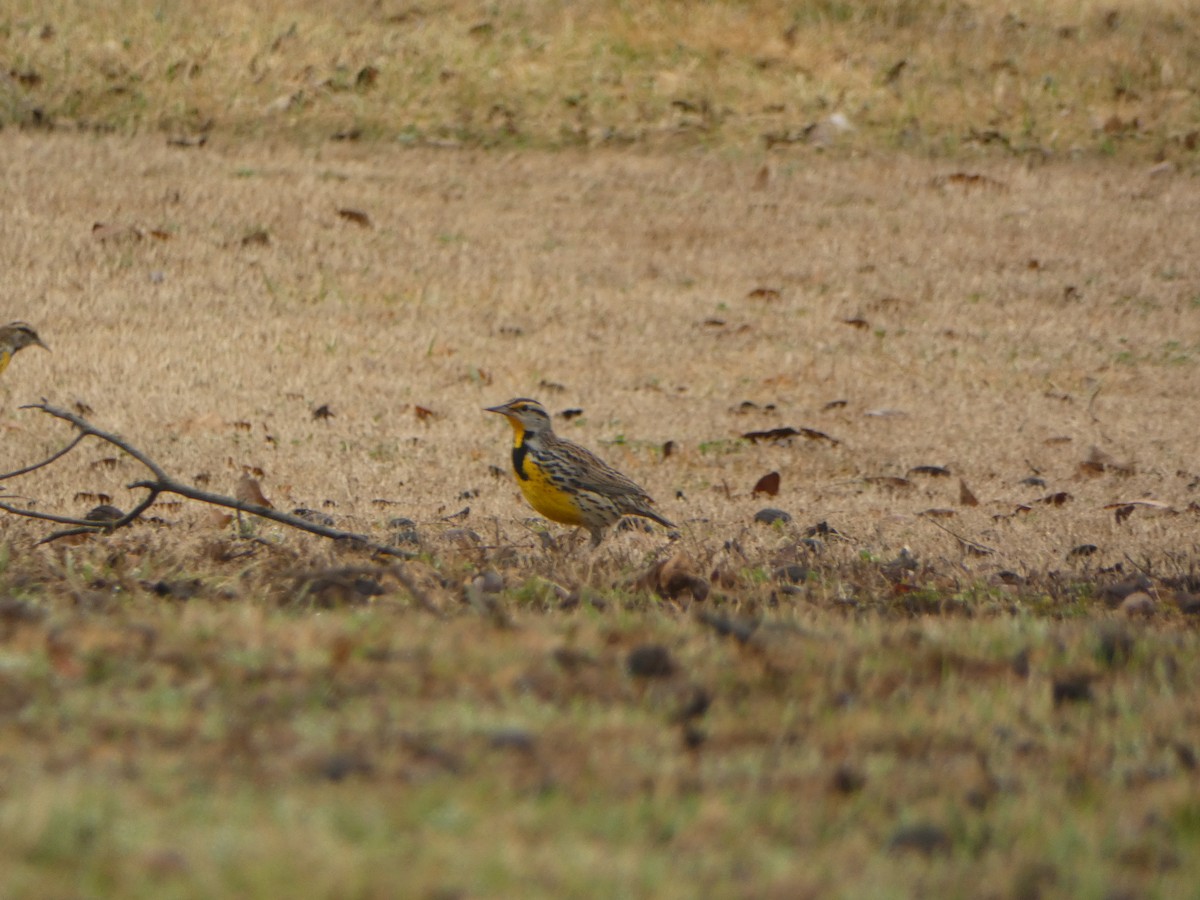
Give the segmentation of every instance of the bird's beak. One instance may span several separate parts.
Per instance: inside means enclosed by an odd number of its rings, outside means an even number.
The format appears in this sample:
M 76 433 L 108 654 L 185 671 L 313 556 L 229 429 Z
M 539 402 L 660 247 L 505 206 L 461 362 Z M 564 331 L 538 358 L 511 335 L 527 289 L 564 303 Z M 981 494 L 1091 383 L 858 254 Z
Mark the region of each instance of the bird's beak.
M 508 415 L 508 411 L 507 406 L 502 405 L 495 407 L 484 408 L 484 411 L 487 411 L 503 415 Z
M 52 352 L 48 346 L 39 338 L 35 338 L 34 344 L 44 349 L 48 352 Z

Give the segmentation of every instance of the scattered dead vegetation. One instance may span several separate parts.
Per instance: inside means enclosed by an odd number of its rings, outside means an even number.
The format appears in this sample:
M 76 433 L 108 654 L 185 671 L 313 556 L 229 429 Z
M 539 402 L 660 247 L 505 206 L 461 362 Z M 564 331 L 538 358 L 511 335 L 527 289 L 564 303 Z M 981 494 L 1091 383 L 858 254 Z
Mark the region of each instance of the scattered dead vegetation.
M 861 7 L 848 24 L 871 40 L 838 46 L 837 9 L 817 4 L 815 22 L 782 22 L 713 3 L 668 47 L 654 46 L 656 6 L 580 8 L 577 33 L 600 42 L 599 81 L 542 116 L 519 97 L 553 69 L 554 42 L 514 43 L 510 8 L 472 15 L 451 35 L 440 11 L 379 7 L 352 34 L 294 9 L 294 29 L 267 6 L 239 12 L 208 51 L 165 20 L 158 40 L 175 48 L 169 92 L 190 84 L 188 102 L 156 107 L 162 65 L 145 34 L 111 44 L 104 23 L 22 23 L 0 45 L 44 48 L 12 65 L 25 129 L 0 132 L 8 194 L 1 228 L 10 316 L 35 321 L 56 352 L 8 367 L 0 387 L 8 507 L 62 516 L 80 533 L 38 546 L 55 524 L 0 517 L 0 893 L 16 895 L 247 893 L 344 896 L 394 894 L 401 847 L 406 890 L 436 896 L 706 893 L 723 895 L 972 894 L 984 883 L 1003 896 L 1187 893 L 1195 883 L 1197 732 L 1185 706 L 1197 687 L 1197 430 L 1187 402 L 1196 384 L 1194 209 L 1188 138 L 1160 88 L 1187 86 L 1172 33 L 1146 62 L 1142 38 L 1182 10 L 1025 12 L 937 12 L 952 35 L 1009 36 L 1005 58 L 965 73 L 961 94 L 937 94 L 949 117 L 986 81 L 990 122 L 939 123 L 918 101 L 943 45 L 895 50 L 896 34 L 933 34 L 919 9 Z M 481 408 L 521 393 L 545 399 L 561 426 L 649 487 L 682 536 L 616 528 L 598 554 L 527 512 L 506 472 L 510 441 Z M 129 442 L 86 442 L 35 470 L 63 445 L 62 424 L 21 405 L 38 398 Z M 419 37 L 435 102 L 414 115 L 392 60 Z M 1072 94 L 1081 55 L 1121 59 L 1128 41 L 1140 55 L 1111 98 L 1103 78 Z M 147 492 L 134 449 L 188 488 L 114 529 Z M 923 118 L 897 135 L 902 146 L 967 154 L 925 162 L 876 154 L 900 105 Z M 725 141 L 733 155 L 617 154 L 614 144 L 651 147 L 663 133 L 690 144 Z M 858 88 L 840 93 L 821 71 L 783 74 L 819 40 Z M 773 105 L 781 76 L 804 96 L 767 111 L 735 76 L 748 53 Z M 483 155 L 463 147 L 566 141 L 590 151 Z M 1125 158 L 1165 154 L 1179 164 L 1058 162 L 1076 146 Z M 253 130 L 337 138 L 315 146 L 234 140 Z M 658 66 L 662 50 L 685 55 L 639 96 L 638 66 Z M 68 78 L 53 67 L 74 39 L 93 55 Z M 876 105 L 872 120 L 826 108 L 821 95 Z M 121 129 L 124 136 L 65 135 L 75 122 Z M 148 121 L 172 138 L 129 138 Z M 1042 131 L 1051 95 L 1060 133 Z M 1037 68 L 1053 45 L 1062 73 Z M 413 555 L 399 569 L 380 545 Z M 231 83 L 244 103 L 217 104 Z
M 678 148 L 724 146 L 780 156 L 899 149 L 932 155 L 994 153 L 1031 159 L 1084 154 L 1191 163 L 1200 140 L 1190 100 L 1196 89 L 1191 38 L 1197 30 L 1197 10 L 1187 2 L 959 4 L 817 2 L 794 8 L 770 2 L 711 3 L 681 19 L 672 0 L 636 4 L 596 2 L 566 7 L 548 0 L 519 0 L 485 10 L 464 0 L 398 7 L 347 2 L 302 7 L 273 0 L 248 6 L 222 2 L 157 9 L 135 0 L 120 0 L 99 13 L 68 7 L 16 18 L 0 34 L 0 121 L 29 128 L 127 133 L 159 132 L 176 155 L 200 155 L 229 140 L 278 134 L 350 147 L 382 140 L 441 148 L 513 147 Z M 1004 180 L 967 167 L 933 177 L 935 187 L 981 196 L 1005 190 Z M 351 206 L 346 220 L 370 228 L 370 213 Z M 763 167 L 754 187 L 768 190 L 772 169 Z

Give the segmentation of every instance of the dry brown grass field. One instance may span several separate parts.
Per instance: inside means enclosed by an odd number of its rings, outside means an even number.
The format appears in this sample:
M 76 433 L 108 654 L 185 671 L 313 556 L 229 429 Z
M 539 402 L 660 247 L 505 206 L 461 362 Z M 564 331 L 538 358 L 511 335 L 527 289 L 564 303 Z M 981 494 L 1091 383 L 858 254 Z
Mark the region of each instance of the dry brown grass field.
M 140 522 L 111 534 L 43 542 L 56 524 L 0 513 L 0 896 L 313 896 L 1182 897 L 1198 884 L 1200 422 L 1194 412 L 1200 356 L 1194 13 L 1186 4 L 1041 4 L 998 10 L 947 4 L 677 4 L 347 5 L 335 21 L 317 5 L 173 9 L 131 3 L 88 15 L 69 7 L 0 13 L 3 307 L 0 318 L 31 321 L 53 352 L 25 349 L 0 378 L 3 471 L 40 461 L 72 438 L 70 425 L 23 406 L 44 399 L 128 440 L 180 481 L 231 496 L 249 476 L 278 510 L 314 509 L 339 528 L 412 553 L 402 561 L 165 494 Z M 601 547 L 531 513 L 510 475 L 510 429 L 484 408 L 524 394 L 544 401 L 558 428 L 643 484 L 678 528 L 615 528 Z M 78 518 L 100 502 L 131 509 L 144 468 L 92 438 L 53 465 L 0 483 L 9 506 Z

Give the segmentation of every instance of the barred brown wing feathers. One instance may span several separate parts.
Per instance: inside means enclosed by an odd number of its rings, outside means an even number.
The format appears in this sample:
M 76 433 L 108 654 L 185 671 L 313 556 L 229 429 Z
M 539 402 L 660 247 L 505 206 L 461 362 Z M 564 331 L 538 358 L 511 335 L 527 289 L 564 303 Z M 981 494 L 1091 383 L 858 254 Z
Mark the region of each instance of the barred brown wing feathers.
M 570 461 L 570 477 L 575 486 L 579 490 L 601 495 L 609 499 L 621 514 L 643 516 L 668 527 L 675 527 L 673 523 L 656 513 L 652 508 L 654 502 L 644 489 L 586 449 L 570 442 L 558 440 L 556 449 L 560 458 Z
M 563 460 L 571 478 L 579 489 L 616 497 L 628 495 L 646 497 L 645 491 L 633 481 L 610 466 L 589 450 L 571 442 L 557 439 L 554 454 Z

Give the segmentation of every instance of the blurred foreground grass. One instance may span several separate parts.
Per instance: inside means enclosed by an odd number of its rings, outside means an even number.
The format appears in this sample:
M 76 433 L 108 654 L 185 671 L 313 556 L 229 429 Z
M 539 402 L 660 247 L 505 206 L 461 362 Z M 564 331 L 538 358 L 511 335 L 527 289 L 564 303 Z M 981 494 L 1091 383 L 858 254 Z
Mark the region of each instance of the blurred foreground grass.
M 1198 876 L 1197 719 L 1183 711 L 1200 684 L 1196 634 L 1178 624 L 1041 618 L 994 603 L 962 604 L 966 617 L 854 615 L 813 585 L 805 603 L 747 618 L 725 607 L 697 617 L 652 598 L 608 595 L 547 615 L 535 586 L 514 583 L 492 598 L 502 614 L 433 617 L 390 590 L 370 605 L 325 605 L 319 592 L 294 605 L 235 566 L 209 566 L 206 583 L 158 580 L 153 562 L 125 569 L 118 548 L 71 551 L 75 574 L 31 576 L 28 565 L 6 568 L 0 618 L 0 892 L 7 896 L 241 897 L 714 896 L 1030 897 L 1187 896 Z M 44 606 L 46 592 L 76 603 Z

